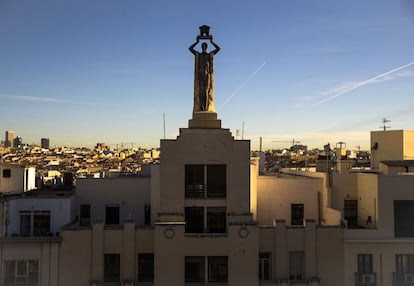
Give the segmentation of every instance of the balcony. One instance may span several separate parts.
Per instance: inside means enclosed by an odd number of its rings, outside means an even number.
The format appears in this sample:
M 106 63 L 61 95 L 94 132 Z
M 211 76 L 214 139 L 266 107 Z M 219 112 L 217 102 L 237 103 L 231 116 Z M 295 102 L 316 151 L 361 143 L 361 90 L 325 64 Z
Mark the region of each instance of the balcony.
M 393 275 L 393 285 L 396 286 L 414 286 L 414 273 L 410 273 L 394 272 Z
M 376 286 L 377 284 L 377 277 L 376 272 L 372 273 L 362 273 L 356 272 L 355 275 L 355 285 L 358 286 Z
M 186 185 L 185 188 L 185 198 L 190 199 L 221 199 L 226 197 L 226 186 L 221 184 L 215 184 L 203 185 L 199 184 L 201 185 Z

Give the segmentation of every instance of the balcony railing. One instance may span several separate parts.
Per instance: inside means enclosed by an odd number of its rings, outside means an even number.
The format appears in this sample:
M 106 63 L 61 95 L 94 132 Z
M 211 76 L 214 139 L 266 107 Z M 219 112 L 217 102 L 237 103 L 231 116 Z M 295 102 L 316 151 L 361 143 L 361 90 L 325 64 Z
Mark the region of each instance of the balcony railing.
M 226 187 L 221 185 L 186 185 L 185 188 L 185 197 L 187 198 L 202 199 L 221 198 L 225 198 L 226 196 Z
M 393 275 L 393 285 L 396 286 L 414 286 L 414 273 L 410 273 L 394 272 Z
M 377 284 L 377 277 L 376 272 L 370 273 L 364 273 L 356 272 L 355 275 L 355 285 L 358 286 L 376 286 Z

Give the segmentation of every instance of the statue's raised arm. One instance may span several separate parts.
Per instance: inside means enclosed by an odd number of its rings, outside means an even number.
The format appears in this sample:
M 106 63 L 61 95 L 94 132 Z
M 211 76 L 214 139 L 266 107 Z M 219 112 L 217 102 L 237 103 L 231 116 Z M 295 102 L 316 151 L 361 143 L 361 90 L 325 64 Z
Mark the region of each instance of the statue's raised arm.
M 210 42 L 215 48 L 216 49 L 210 52 L 214 54 L 214 55 L 218 53 L 220 50 L 220 48 L 211 38 Z
M 189 47 L 190 52 L 194 55 L 196 55 L 198 52 L 193 48 L 199 43 L 199 39 L 197 39 L 196 42 Z

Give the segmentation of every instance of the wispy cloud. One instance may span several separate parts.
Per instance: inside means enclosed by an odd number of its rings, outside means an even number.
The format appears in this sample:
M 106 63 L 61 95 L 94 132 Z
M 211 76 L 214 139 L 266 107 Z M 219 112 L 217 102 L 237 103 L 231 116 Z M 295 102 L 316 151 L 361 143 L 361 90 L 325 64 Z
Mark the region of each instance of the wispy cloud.
M 79 104 L 88 105 L 93 103 L 84 102 L 72 101 L 64 100 L 56 98 L 44 97 L 27 96 L 8 94 L 0 94 L 0 99 L 2 98 L 14 100 L 23 101 L 35 102 L 50 103 L 62 103 Z
M 370 84 L 372 84 L 384 81 L 394 80 L 398 78 L 412 76 L 414 75 L 414 73 L 410 71 L 400 71 L 414 65 L 414 61 L 409 63 L 380 74 L 376 76 L 363 81 L 355 82 L 347 82 L 333 88 L 320 94 L 325 95 L 331 95 L 331 96 L 320 101 L 313 105 L 315 106 L 320 105 L 352 91 L 360 87 Z

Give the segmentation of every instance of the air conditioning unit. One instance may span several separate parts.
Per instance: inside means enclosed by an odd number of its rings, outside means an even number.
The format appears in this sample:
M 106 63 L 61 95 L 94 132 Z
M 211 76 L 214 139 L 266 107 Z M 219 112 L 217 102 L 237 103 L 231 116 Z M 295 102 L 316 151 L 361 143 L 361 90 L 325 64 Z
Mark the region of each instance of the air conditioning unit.
M 404 274 L 404 283 L 414 283 L 414 274 Z
M 374 274 L 363 274 L 362 277 L 362 283 L 365 284 L 371 284 L 375 282 L 375 278 Z

